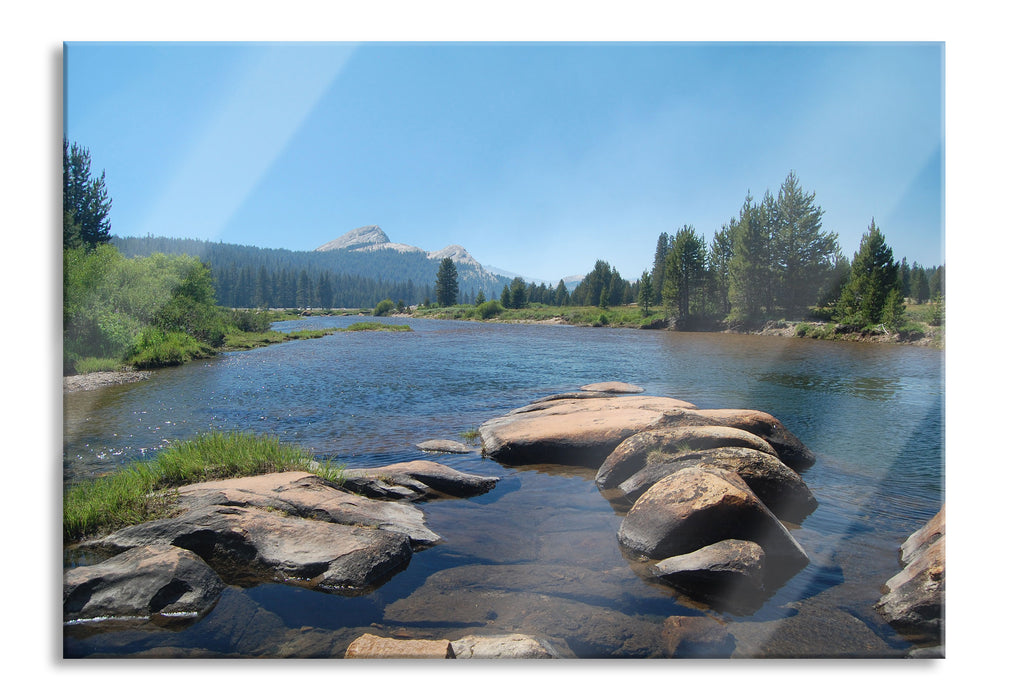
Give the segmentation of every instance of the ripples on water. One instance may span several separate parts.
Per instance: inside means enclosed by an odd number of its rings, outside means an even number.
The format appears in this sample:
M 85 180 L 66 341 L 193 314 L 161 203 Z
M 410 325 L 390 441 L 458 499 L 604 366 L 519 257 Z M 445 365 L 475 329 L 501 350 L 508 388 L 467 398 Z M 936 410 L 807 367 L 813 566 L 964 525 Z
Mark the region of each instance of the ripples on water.
M 943 500 L 943 353 L 931 349 L 746 336 L 393 319 L 385 323 L 410 323 L 414 333 L 343 333 L 247 351 L 158 372 L 146 382 L 64 396 L 64 480 L 86 479 L 149 456 L 172 441 L 213 429 L 270 433 L 356 467 L 429 457 L 414 447 L 429 438 L 459 439 L 460 433 L 535 398 L 600 380 L 619 379 L 708 408 L 755 408 L 774 414 L 818 455 L 818 462 L 803 475 L 821 506 L 792 532 L 813 560 L 753 615 L 727 616 L 738 656 L 881 656 L 901 654 L 906 645 L 878 620 L 871 608 L 882 583 L 897 571 L 897 546 L 938 510 Z M 454 468 L 502 477 L 496 489 L 475 499 L 425 503 L 428 525 L 447 541 L 414 557 L 409 567 L 372 595 L 348 599 L 269 583 L 246 590 L 230 589 L 209 618 L 186 629 L 142 635 L 67 635 L 66 654 L 131 653 L 168 645 L 222 654 L 270 655 L 276 639 L 306 626 L 339 639 L 373 625 L 408 629 L 421 636 L 500 626 L 551 633 L 573 653 L 594 656 L 643 656 L 658 643 L 662 620 L 673 614 L 699 615 L 697 607 L 633 575 L 614 541 L 620 517 L 596 491 L 591 470 L 538 468 L 508 469 L 473 455 L 435 457 Z M 515 605 L 531 605 L 546 590 L 555 606 L 517 616 L 509 609 L 481 610 L 486 619 L 444 619 L 437 602 L 452 578 L 472 571 Z M 235 648 L 233 638 L 218 631 L 252 610 L 272 621 L 259 631 L 266 641 L 259 647 Z M 358 318 L 315 318 L 275 324 L 281 330 L 348 326 Z M 592 586 L 557 588 L 546 579 L 585 571 L 604 572 Z M 464 594 L 477 607 L 487 604 L 487 595 L 467 585 Z M 597 620 L 601 609 L 610 618 L 563 632 L 572 619 Z M 807 634 L 805 648 L 790 641 Z

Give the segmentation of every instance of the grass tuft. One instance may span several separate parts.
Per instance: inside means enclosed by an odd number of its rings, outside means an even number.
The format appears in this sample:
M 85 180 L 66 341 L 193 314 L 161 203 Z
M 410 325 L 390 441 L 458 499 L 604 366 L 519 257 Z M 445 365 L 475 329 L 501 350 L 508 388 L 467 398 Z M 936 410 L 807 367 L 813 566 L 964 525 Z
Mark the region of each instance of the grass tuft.
M 178 442 L 159 452 L 151 461 L 135 462 L 122 470 L 90 481 L 69 486 L 64 492 L 63 507 L 64 541 L 76 541 L 99 533 L 171 515 L 174 505 L 173 489 L 189 483 L 283 471 L 310 469 L 311 455 L 301 447 L 283 444 L 275 437 L 236 432 L 210 432 L 189 441 Z M 326 462 L 321 468 L 335 478 L 324 477 L 333 481 L 343 469 Z

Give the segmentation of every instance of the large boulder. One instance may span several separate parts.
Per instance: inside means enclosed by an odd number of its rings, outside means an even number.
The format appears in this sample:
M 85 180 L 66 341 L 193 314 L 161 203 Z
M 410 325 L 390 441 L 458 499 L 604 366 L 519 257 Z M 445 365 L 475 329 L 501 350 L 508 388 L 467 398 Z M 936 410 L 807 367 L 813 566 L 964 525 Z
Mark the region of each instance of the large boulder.
M 215 572 L 199 557 L 187 550 L 164 544 L 156 544 L 131 549 L 97 564 L 69 569 L 64 573 L 63 594 L 64 621 L 77 622 L 110 618 L 185 619 L 202 616 L 216 603 L 225 585 Z
M 811 451 L 774 416 L 762 411 L 747 409 L 685 409 L 668 411 L 663 422 L 664 426 L 701 425 L 714 425 L 735 428 L 754 434 L 767 442 L 782 462 L 793 469 L 801 471 L 815 463 L 815 457 Z
M 712 467 L 689 467 L 660 480 L 640 497 L 624 518 L 618 532 L 618 541 L 631 554 L 650 559 L 659 560 L 688 553 L 724 540 L 747 540 L 759 544 L 766 554 L 768 566 L 783 575 L 793 573 L 808 563 L 808 556 L 783 525 L 748 487 L 739 475 L 724 469 Z
M 535 403 L 516 409 L 503 416 L 486 421 L 479 429 L 483 444 L 484 455 L 506 465 L 543 464 L 559 464 L 598 467 L 614 448 L 633 434 L 660 426 L 667 412 L 678 409 L 695 408 L 692 404 L 672 398 L 640 395 L 606 396 L 591 398 L 567 398 Z
M 298 517 L 401 533 L 409 537 L 414 547 L 429 546 L 440 542 L 440 537 L 425 526 L 423 511 L 409 504 L 374 500 L 336 487 L 318 476 L 306 472 L 292 471 L 193 484 L 178 488 L 180 506 L 189 509 L 211 506 L 237 506 L 274 510 Z
M 719 447 L 743 447 L 775 456 L 773 448 L 764 440 L 748 432 L 736 428 L 720 426 L 686 426 L 650 429 L 633 435 L 622 442 L 613 450 L 598 469 L 595 484 L 604 491 L 618 486 L 645 466 L 650 455 L 660 453 L 671 461 L 681 454 Z
M 648 452 L 642 467 L 618 485 L 602 493 L 611 499 L 619 499 L 632 503 L 659 480 L 683 468 L 701 466 L 719 467 L 737 473 L 757 496 L 779 518 L 797 524 L 815 510 L 818 503 L 802 478 L 773 455 L 766 452 L 745 447 L 724 446 L 693 452 L 668 454 L 661 451 Z
M 764 550 L 757 544 L 747 540 L 724 540 L 688 553 L 663 559 L 652 567 L 652 573 L 666 582 L 687 593 L 696 600 L 746 611 L 764 596 Z
M 930 644 L 942 641 L 944 625 L 945 575 L 945 511 L 944 506 L 936 516 L 908 538 L 901 547 L 901 561 L 905 568 L 886 582 L 883 588 L 884 593 L 875 606 L 880 615 L 895 629 L 917 642 Z
M 100 549 L 117 551 L 149 545 L 171 545 L 192 551 L 220 571 L 226 568 L 236 581 L 272 579 L 347 593 L 354 593 L 371 589 L 407 565 L 412 555 L 409 536 L 401 533 L 282 515 L 266 510 L 233 506 L 208 506 L 189 510 L 176 517 L 152 521 L 125 528 L 86 545 Z
M 343 487 L 349 490 L 371 498 L 381 498 L 415 500 L 437 498 L 442 496 L 469 497 L 487 492 L 499 482 L 499 477 L 488 477 L 465 473 L 432 461 L 417 460 L 380 467 L 347 469 L 343 473 Z

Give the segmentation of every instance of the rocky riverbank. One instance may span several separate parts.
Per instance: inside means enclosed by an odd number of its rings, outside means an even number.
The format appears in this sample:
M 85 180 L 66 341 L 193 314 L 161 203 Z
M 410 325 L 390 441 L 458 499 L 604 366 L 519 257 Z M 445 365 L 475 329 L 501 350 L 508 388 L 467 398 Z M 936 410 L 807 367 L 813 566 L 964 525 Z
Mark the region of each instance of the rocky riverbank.
M 97 389 L 112 386 L 126 384 L 145 380 L 151 376 L 151 372 L 131 369 L 118 371 L 101 371 L 63 377 L 63 394 Z

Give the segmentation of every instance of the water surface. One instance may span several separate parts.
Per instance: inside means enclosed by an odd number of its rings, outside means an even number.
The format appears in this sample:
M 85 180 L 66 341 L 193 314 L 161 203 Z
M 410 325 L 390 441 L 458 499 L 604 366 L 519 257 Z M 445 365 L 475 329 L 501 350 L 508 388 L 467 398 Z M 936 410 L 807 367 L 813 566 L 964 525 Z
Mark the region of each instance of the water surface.
M 111 654 L 285 656 L 339 655 L 360 633 L 456 639 L 466 634 L 522 631 L 547 638 L 564 654 L 595 657 L 663 656 L 662 627 L 669 616 L 706 616 L 725 625 L 729 640 L 715 647 L 680 650 L 687 655 L 901 657 L 909 646 L 871 610 L 883 582 L 898 571 L 897 546 L 940 509 L 943 499 L 943 355 L 936 349 L 720 334 L 385 319 L 385 323 L 409 323 L 414 333 L 344 333 L 241 352 L 158 372 L 149 381 L 64 396 L 64 477 L 67 483 L 119 468 L 130 460 L 146 458 L 169 442 L 214 429 L 269 433 L 355 467 L 431 457 L 414 446 L 430 438 L 458 439 L 463 432 L 536 398 L 602 380 L 622 380 L 708 408 L 754 408 L 772 413 L 816 453 L 817 463 L 802 475 L 821 505 L 792 533 L 813 560 L 752 615 L 712 612 L 636 575 L 615 542 L 621 516 L 598 494 L 593 470 L 555 467 L 505 468 L 476 454 L 432 457 L 454 468 L 502 478 L 494 490 L 473 499 L 436 501 L 420 506 L 444 543 L 415 555 L 409 567 L 372 595 L 348 598 L 275 584 L 229 589 L 208 617 L 184 629 L 94 631 L 68 628 L 63 649 L 68 656 Z M 315 318 L 274 324 L 280 330 L 347 326 L 360 318 Z

